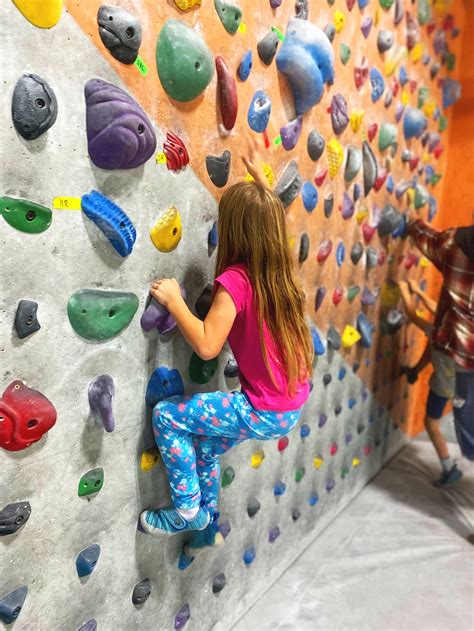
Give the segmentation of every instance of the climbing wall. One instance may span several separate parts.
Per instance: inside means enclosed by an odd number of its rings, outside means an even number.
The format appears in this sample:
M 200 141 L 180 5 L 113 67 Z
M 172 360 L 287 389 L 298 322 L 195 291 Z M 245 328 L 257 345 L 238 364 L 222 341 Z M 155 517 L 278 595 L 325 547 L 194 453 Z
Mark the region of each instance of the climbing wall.
M 157 629 L 227 629 L 404 443 L 414 415 L 405 381 L 399 379 L 399 367 L 419 355 L 421 340 L 404 322 L 395 281 L 408 276 L 426 281 L 427 264 L 404 238 L 400 212 L 413 205 L 422 216 L 433 218 L 442 189 L 448 144 L 450 103 L 457 100 L 456 65 L 463 15 L 458 4 L 372 0 L 295 3 L 240 0 L 240 8 L 219 0 L 164 2 L 120 0 L 120 8 L 102 7 L 97 0 L 62 2 L 21 0 L 2 7 L 3 72 L 0 212 L 2 228 L 1 344 L 3 395 L 0 411 L 0 621 L 17 629 L 129 629 L 142 624 Z M 181 377 L 186 391 L 238 388 L 238 380 L 223 375 L 230 355 L 225 349 L 216 363 L 191 362 L 191 351 L 162 312 L 140 323 L 153 277 L 177 277 L 192 309 L 213 276 L 217 203 L 222 188 L 247 176 L 238 156 L 249 133 L 260 143 L 268 175 L 285 204 L 292 247 L 305 289 L 316 354 L 312 393 L 298 426 L 286 440 L 243 444 L 223 457 L 219 546 L 205 548 L 196 558 L 184 553 L 185 538 L 153 539 L 136 530 L 141 510 L 168 503 L 167 480 L 154 444 L 145 396 L 150 375 L 158 368 L 153 397 L 179 389 Z

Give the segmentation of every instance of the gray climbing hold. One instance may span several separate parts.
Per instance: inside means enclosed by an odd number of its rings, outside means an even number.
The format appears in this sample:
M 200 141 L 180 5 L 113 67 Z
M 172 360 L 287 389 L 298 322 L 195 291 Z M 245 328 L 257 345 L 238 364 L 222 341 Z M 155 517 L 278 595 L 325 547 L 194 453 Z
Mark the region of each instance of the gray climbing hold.
M 368 269 L 372 268 L 376 266 L 378 262 L 378 253 L 373 247 L 369 246 L 366 251 L 366 266 Z
M 143 580 L 136 584 L 133 590 L 132 597 L 132 604 L 137 605 L 143 604 L 147 600 L 150 595 L 151 591 L 151 584 L 149 578 Z
M 302 186 L 302 180 L 296 161 L 292 160 L 288 165 L 276 185 L 275 190 L 285 209 L 294 201 L 298 195 Z
M 308 257 L 309 253 L 310 241 L 308 234 L 306 232 L 301 235 L 299 253 L 299 255 L 298 259 L 300 263 L 302 263 L 306 261 Z
M 385 318 L 385 323 L 382 319 L 382 325 L 383 331 L 389 334 L 393 334 L 401 328 L 406 321 L 405 315 L 400 311 L 396 309 L 390 309 Z
M 344 178 L 346 182 L 351 182 L 355 178 L 359 171 L 362 165 L 362 153 L 360 149 L 352 145 L 347 146 L 346 159 L 346 163 L 344 171 Z
M 279 43 L 279 38 L 276 32 L 270 31 L 258 42 L 257 47 L 257 51 L 260 58 L 262 62 L 266 65 L 270 65 L 277 51 Z
M 103 424 L 105 430 L 110 433 L 115 429 L 115 421 L 112 408 L 112 404 L 115 392 L 115 387 L 112 377 L 108 375 L 100 375 L 93 380 L 89 385 L 88 394 L 90 409 L 93 414 L 99 416 Z
M 339 333 L 337 331 L 334 326 L 331 325 L 328 330 L 327 336 L 327 340 L 328 346 L 332 348 L 334 350 L 339 350 L 341 347 L 341 337 Z
M 212 586 L 212 590 L 214 594 L 217 594 L 221 592 L 224 588 L 226 584 L 226 578 L 224 573 L 221 573 L 214 577 Z
M 330 218 L 331 214 L 332 214 L 334 202 L 334 197 L 333 193 L 330 193 L 325 196 L 323 206 L 324 210 L 324 214 L 326 218 Z
M 31 507 L 28 501 L 14 503 L 6 505 L 0 512 L 0 536 L 6 536 L 14 533 L 22 527 L 30 517 L 31 511 Z
M 335 26 L 329 22 L 323 30 L 330 42 L 332 43 L 334 39 L 336 33 Z
M 239 370 L 237 362 L 233 356 L 227 361 L 225 368 L 224 369 L 224 376 L 228 378 L 235 378 L 239 377 Z
M 313 129 L 308 136 L 307 145 L 307 150 L 311 160 L 316 161 L 320 158 L 324 150 L 325 146 L 325 140 L 323 136 L 315 129 Z
M 40 77 L 34 74 L 24 74 L 17 82 L 14 89 L 12 100 L 12 117 L 15 128 L 22 137 L 27 140 L 32 140 L 38 137 L 48 130 L 56 121 L 58 110 L 57 100 L 54 92 L 47 82 Z
M 330 373 L 325 373 L 323 376 L 323 384 L 325 387 L 329 385 L 331 383 L 332 379 L 332 377 Z
M 195 310 L 197 315 L 201 320 L 205 319 L 209 311 L 210 307 L 212 303 L 213 291 L 213 287 L 212 283 L 208 283 L 201 293 L 197 300 L 195 304 Z
M 376 160 L 369 143 L 365 140 L 363 143 L 362 153 L 363 169 L 364 195 L 366 197 L 373 187 L 374 184 L 377 177 L 377 165 Z
M 387 89 L 384 100 L 384 105 L 386 108 L 390 107 L 391 104 L 393 99 L 393 93 L 391 89 Z
M 27 595 L 28 587 L 26 586 L 21 586 L 0 599 L 0 620 L 6 624 L 12 624 L 19 616 Z
M 98 9 L 97 20 L 101 39 L 103 43 L 113 56 L 113 57 L 125 64 L 133 64 L 137 58 L 142 38 L 142 30 L 139 20 L 133 15 L 124 9 L 118 6 L 108 5 L 103 5 Z
M 296 0 L 295 5 L 295 17 L 301 19 L 307 20 L 308 18 L 308 0 Z
M 352 248 L 350 256 L 351 260 L 354 265 L 356 265 L 362 257 L 364 251 L 363 246 L 361 242 L 357 242 Z
M 37 314 L 38 304 L 35 302 L 27 300 L 20 300 L 16 312 L 14 324 L 17 334 L 20 339 L 23 339 L 37 331 L 41 328 L 37 318 Z
M 212 156 L 210 155 L 206 157 L 206 167 L 209 176 L 214 185 L 221 188 L 226 185 L 230 174 L 231 153 L 229 150 L 225 150 L 221 156 Z
M 90 620 L 83 624 L 78 630 L 79 631 L 96 631 L 97 629 L 97 621 L 94 619 L 90 619 Z
M 257 498 L 252 498 L 249 502 L 247 506 L 247 512 L 249 517 L 252 518 L 258 513 L 261 507 L 261 505 Z
M 400 225 L 403 220 L 403 216 L 395 207 L 390 204 L 386 204 L 382 211 L 379 223 L 377 228 L 379 237 L 383 237 L 388 235 L 395 231 Z
M 381 54 L 385 52 L 391 48 L 394 42 L 394 36 L 391 31 L 383 30 L 379 30 L 377 38 L 377 46 L 378 50 Z

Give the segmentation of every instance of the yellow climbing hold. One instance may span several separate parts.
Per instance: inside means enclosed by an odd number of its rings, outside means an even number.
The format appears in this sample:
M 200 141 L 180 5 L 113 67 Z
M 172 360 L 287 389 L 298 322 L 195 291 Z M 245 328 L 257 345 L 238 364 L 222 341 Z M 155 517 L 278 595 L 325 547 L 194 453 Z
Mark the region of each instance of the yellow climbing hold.
M 406 192 L 406 193 L 408 200 L 409 205 L 413 205 L 415 197 L 415 189 L 413 188 L 408 188 Z
M 423 256 L 420 260 L 420 264 L 422 268 L 425 268 L 429 267 L 430 263 L 430 262 L 427 258 Z
M 292 249 L 294 247 L 296 240 L 294 235 L 290 235 L 288 238 L 288 241 L 290 249 Z
M 394 51 L 390 58 L 385 61 L 384 71 L 386 76 L 391 76 L 395 71 L 399 64 L 406 55 L 407 54 L 407 50 L 405 46 L 401 46 L 394 50 Z
M 313 462 L 314 467 L 319 470 L 322 465 L 324 461 L 322 456 L 319 455 L 314 457 Z
M 359 225 L 368 217 L 368 209 L 366 208 L 361 208 L 356 214 L 356 219 Z
M 418 62 L 421 58 L 423 54 L 424 50 L 424 46 L 423 43 L 419 42 L 411 49 L 410 54 L 411 61 L 414 63 Z
M 185 11 L 196 7 L 200 7 L 201 5 L 201 0 L 175 0 L 175 4 L 180 10 Z
M 363 120 L 365 114 L 365 110 L 356 110 L 351 113 L 349 118 L 351 127 L 354 133 L 358 132 Z
M 157 447 L 152 447 L 147 449 L 142 452 L 140 462 L 140 466 L 141 470 L 145 471 L 149 471 L 154 468 L 157 464 L 159 457 L 159 453 Z
M 256 469 L 260 467 L 262 463 L 265 458 L 265 454 L 263 450 L 261 449 L 258 450 L 252 454 L 251 459 L 251 467 Z
M 334 24 L 336 32 L 341 32 L 345 25 L 345 17 L 344 15 L 341 11 L 337 10 L 334 13 Z
M 374 15 L 374 26 L 376 26 L 379 24 L 381 12 L 380 11 L 380 7 L 377 7 L 375 12 Z
M 433 99 L 429 98 L 425 103 L 423 106 L 423 111 L 425 115 L 429 118 L 433 115 L 436 108 L 436 103 Z
M 328 157 L 329 167 L 329 173 L 331 178 L 335 177 L 339 170 L 342 164 L 344 158 L 344 154 L 343 149 L 341 145 L 336 138 L 332 138 L 327 144 Z
M 265 163 L 262 163 L 262 168 L 265 176 L 269 185 L 269 186 L 274 187 L 273 186 L 275 182 L 275 176 L 272 168 L 269 164 Z M 253 182 L 255 181 L 253 177 L 247 172 L 244 178 L 246 182 Z
M 409 105 L 410 101 L 410 96 L 408 91 L 406 90 L 402 90 L 401 97 L 401 101 L 404 106 L 405 106 Z
M 359 466 L 361 461 L 360 460 L 359 458 L 355 457 L 354 457 L 352 461 L 352 466 L 355 467 Z
M 421 158 L 423 163 L 426 164 L 429 162 L 430 162 L 431 158 L 430 154 L 426 151 L 422 153 L 422 158 Z
M 153 227 L 150 232 L 150 236 L 153 243 L 158 250 L 162 252 L 169 252 L 175 249 L 179 244 L 182 234 L 182 227 L 180 214 L 175 207 L 170 207 L 160 218 Z
M 361 338 L 361 336 L 357 330 L 357 329 L 350 325 L 346 325 L 343 332 L 342 337 L 342 343 L 343 347 L 347 349 L 351 347 L 358 342 Z
M 381 290 L 380 298 L 382 307 L 389 309 L 394 309 L 397 305 L 401 296 L 399 286 L 391 283 L 384 283 Z
M 427 314 L 426 310 L 422 309 L 416 309 L 416 311 L 415 312 L 418 317 L 424 320 L 428 319 L 427 318 Z
M 61 16 L 63 0 L 13 0 L 14 4 L 27 20 L 37 27 L 45 29 L 51 28 L 57 24 Z

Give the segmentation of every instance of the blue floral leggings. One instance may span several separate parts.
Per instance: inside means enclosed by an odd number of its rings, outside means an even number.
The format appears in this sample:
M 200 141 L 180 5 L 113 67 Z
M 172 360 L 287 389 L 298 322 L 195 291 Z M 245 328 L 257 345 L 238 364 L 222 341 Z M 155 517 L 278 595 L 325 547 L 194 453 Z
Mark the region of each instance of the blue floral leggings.
M 258 411 L 253 408 L 244 393 L 237 391 L 229 393 L 218 392 L 199 393 L 191 397 L 176 396 L 159 402 L 155 407 L 153 413 L 153 426 L 155 438 L 167 471 L 174 506 L 179 509 L 191 509 L 198 506 L 201 502 L 206 505 L 212 516 L 217 510 L 220 481 L 219 456 L 235 445 L 247 439 L 265 440 L 278 438 L 288 433 L 296 424 L 300 415 L 300 410 L 285 412 Z

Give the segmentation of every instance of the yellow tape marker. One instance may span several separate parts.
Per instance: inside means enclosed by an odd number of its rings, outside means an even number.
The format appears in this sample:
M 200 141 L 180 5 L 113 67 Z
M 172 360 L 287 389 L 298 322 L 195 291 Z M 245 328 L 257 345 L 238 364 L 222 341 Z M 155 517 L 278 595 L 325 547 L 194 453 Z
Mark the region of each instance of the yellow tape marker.
M 238 30 L 238 32 L 244 35 L 247 33 L 247 29 L 246 24 L 245 22 L 241 22 L 237 30 Z
M 52 204 L 53 209 L 62 210 L 81 210 L 81 198 L 71 197 L 54 197 Z
M 159 164 L 166 164 L 166 157 L 164 153 L 163 152 L 159 152 L 161 153 L 156 154 L 155 159 L 156 163 Z

